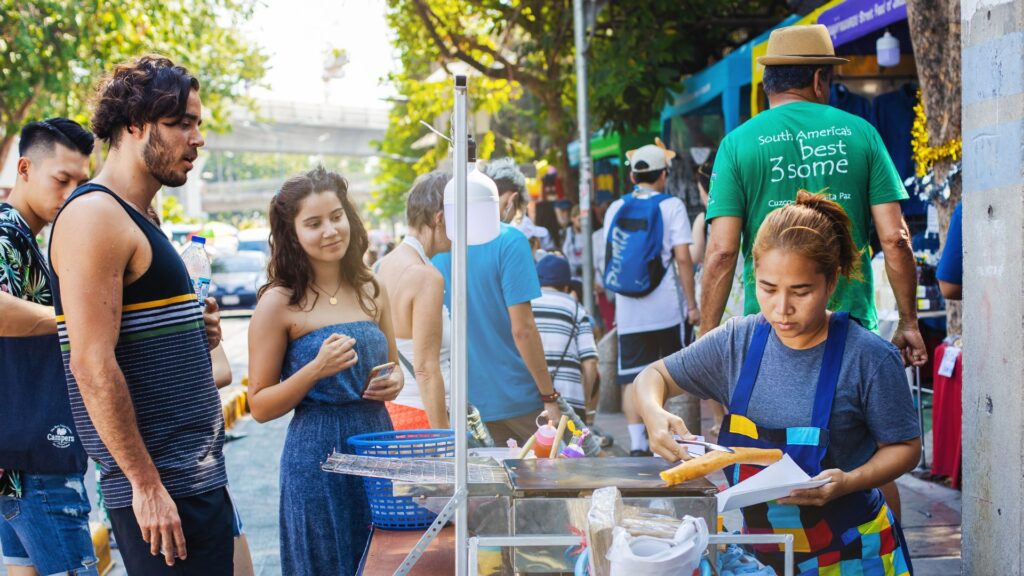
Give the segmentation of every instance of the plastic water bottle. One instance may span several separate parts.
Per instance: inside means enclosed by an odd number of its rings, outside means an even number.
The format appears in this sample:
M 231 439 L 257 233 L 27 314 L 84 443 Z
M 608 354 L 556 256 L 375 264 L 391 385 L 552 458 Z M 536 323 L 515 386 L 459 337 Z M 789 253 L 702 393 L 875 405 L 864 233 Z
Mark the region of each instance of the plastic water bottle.
M 211 275 L 211 268 L 210 259 L 205 247 L 206 238 L 193 235 L 189 245 L 181 255 L 193 285 L 200 306 L 205 306 L 205 300 L 208 294 Z

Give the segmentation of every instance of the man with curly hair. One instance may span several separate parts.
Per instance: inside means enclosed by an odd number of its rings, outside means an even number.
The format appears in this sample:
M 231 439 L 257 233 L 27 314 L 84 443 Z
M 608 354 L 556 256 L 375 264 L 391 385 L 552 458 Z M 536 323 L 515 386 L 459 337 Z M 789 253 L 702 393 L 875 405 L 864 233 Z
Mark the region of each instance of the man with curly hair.
M 94 136 L 75 122 L 65 118 L 54 118 L 26 124 L 21 131 L 15 184 L 7 203 L 0 203 L 0 394 L 0 544 L 8 574 L 15 576 L 64 573 L 96 574 L 96 560 L 88 525 L 90 505 L 83 485 L 87 459 L 72 419 L 57 337 L 51 281 L 35 237 L 53 220 L 66 197 L 87 177 L 89 156 L 93 149 Z
M 206 317 L 182 260 L 154 220 L 151 202 L 162 186 L 183 186 L 202 146 L 200 84 L 189 71 L 160 56 L 145 56 L 118 66 L 101 83 L 91 125 L 96 136 L 109 143 L 109 155 L 96 178 L 74 191 L 54 222 L 51 265 L 56 286 L 55 305 L 73 415 L 87 453 L 100 463 L 102 488 L 121 555 L 129 574 L 232 575 L 232 506 L 227 491 L 223 451 L 224 421 L 208 353 L 219 344 L 219 320 L 212 299 L 207 299 Z

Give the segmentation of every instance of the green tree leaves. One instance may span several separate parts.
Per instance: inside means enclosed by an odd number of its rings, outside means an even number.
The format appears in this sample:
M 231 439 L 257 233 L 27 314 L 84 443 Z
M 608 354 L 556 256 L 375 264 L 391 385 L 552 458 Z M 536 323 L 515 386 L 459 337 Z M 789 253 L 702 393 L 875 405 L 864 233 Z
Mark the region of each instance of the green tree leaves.
M 3 135 L 0 157 L 2 163 L 19 128 L 26 120 L 57 115 L 67 116 L 88 125 L 88 105 L 97 81 L 117 63 L 147 52 L 159 53 L 190 69 L 201 81 L 204 106 L 211 112 L 207 124 L 213 130 L 225 129 L 229 102 L 243 100 L 245 84 L 258 82 L 264 74 L 266 57 L 240 33 L 240 25 L 251 16 L 255 0 L 85 0 L 78 2 L 63 0 L 0 0 L 0 129 Z

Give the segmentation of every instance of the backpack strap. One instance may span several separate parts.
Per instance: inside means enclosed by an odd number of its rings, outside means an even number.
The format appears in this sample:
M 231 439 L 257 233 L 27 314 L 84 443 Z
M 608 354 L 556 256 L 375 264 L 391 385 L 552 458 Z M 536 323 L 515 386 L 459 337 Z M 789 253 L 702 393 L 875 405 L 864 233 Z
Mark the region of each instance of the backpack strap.
M 572 317 L 572 328 L 566 345 L 556 365 L 554 372 L 551 373 L 552 386 L 554 386 L 554 382 L 565 358 L 567 354 L 568 349 L 574 340 L 578 330 L 578 322 L 575 320 L 579 310 L 579 303 L 576 302 L 574 311 Z

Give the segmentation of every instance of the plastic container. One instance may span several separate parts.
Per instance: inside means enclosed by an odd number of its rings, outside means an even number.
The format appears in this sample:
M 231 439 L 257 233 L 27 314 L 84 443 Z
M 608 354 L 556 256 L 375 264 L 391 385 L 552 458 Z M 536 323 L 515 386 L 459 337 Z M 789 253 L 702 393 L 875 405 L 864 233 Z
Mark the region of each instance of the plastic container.
M 467 245 L 480 245 L 494 240 L 500 232 L 499 197 L 497 186 L 491 179 L 476 169 L 475 146 L 471 140 L 468 158 L 467 191 Z M 456 222 L 455 207 L 455 179 L 453 178 L 445 185 L 444 200 L 444 211 L 447 237 L 454 242 Z
M 557 430 L 548 423 L 538 427 L 535 443 L 533 449 L 534 454 L 538 458 L 547 458 L 549 457 Z
M 193 235 L 190 243 L 182 253 L 181 256 L 192 282 L 200 306 L 205 306 L 205 300 L 209 291 L 210 279 L 212 273 L 210 259 L 205 247 L 206 241 L 205 237 Z
M 897 66 L 900 61 L 900 41 L 887 30 L 876 42 L 877 64 L 882 67 L 890 67 Z
M 423 429 L 362 434 L 350 437 L 347 442 L 356 455 L 419 459 L 433 457 L 454 457 L 455 439 L 453 430 L 441 430 Z M 364 481 L 371 511 L 373 525 L 380 528 L 395 530 L 414 530 L 428 527 L 437 515 L 415 504 L 411 497 L 394 497 L 391 480 L 366 477 Z

